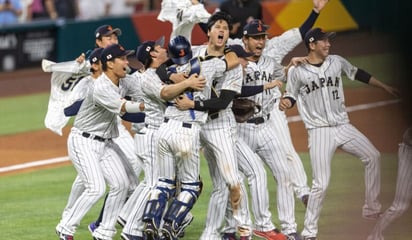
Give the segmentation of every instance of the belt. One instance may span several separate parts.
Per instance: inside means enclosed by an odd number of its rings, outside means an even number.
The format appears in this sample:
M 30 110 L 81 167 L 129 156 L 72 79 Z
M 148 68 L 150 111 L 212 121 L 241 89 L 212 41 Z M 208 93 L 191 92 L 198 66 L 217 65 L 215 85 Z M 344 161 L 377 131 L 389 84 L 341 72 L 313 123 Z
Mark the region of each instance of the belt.
M 219 117 L 219 113 L 217 112 L 215 113 L 209 114 L 209 118 L 213 120 L 214 119 L 218 118 Z
M 247 120 L 247 123 L 253 123 L 257 125 L 260 124 L 264 123 L 265 121 L 270 119 L 270 114 L 267 114 L 267 118 L 266 119 L 263 117 L 258 117 Z
M 145 123 L 145 127 L 148 128 L 159 128 L 159 126 L 157 125 L 149 124 Z
M 90 134 L 91 133 L 84 132 L 83 131 L 82 136 L 86 138 L 92 138 L 90 139 L 96 140 L 101 142 L 105 142 L 106 140 L 110 140 L 110 138 L 106 139 L 102 137 Z
M 187 128 L 191 128 L 192 126 L 192 124 L 190 123 L 182 122 L 182 127 Z M 168 118 L 164 118 L 164 122 L 166 123 L 169 122 L 170 119 Z

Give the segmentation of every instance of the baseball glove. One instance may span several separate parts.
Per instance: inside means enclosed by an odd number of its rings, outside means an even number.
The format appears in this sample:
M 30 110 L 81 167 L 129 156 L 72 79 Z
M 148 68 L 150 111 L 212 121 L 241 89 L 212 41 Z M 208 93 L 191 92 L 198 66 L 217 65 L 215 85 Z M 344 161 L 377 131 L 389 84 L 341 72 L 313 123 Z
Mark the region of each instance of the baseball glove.
M 261 108 L 262 107 L 252 100 L 241 98 L 235 98 L 233 101 L 232 110 L 234 113 L 236 121 L 239 123 L 245 122 L 247 120 L 257 112 L 259 112 Z

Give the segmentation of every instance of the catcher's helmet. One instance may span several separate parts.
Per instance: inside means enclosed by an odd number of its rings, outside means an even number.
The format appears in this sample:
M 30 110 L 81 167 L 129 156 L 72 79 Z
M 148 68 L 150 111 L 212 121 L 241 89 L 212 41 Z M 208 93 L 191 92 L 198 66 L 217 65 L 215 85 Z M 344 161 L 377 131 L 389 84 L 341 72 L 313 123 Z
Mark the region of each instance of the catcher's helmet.
M 191 58 L 192 60 L 192 54 L 191 45 L 187 38 L 183 36 L 179 35 L 170 40 L 168 47 L 168 52 L 169 56 L 175 64 L 181 65 L 186 64 Z

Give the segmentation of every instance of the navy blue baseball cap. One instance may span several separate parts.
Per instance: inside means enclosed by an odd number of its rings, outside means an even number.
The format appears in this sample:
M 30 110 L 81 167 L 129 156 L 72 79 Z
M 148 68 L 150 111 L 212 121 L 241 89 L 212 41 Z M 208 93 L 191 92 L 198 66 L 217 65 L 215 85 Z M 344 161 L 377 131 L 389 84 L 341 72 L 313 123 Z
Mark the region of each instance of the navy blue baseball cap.
M 242 48 L 244 47 L 238 44 L 233 44 L 235 45 L 230 45 L 229 48 L 234 52 L 235 52 L 238 57 L 245 58 L 252 56 L 253 56 L 253 53 L 249 52 L 246 52 L 244 48 Z
M 97 63 L 101 58 L 101 54 L 104 48 L 95 48 L 91 53 L 88 58 L 88 59 L 91 65 L 92 64 Z
M 128 56 L 134 53 L 134 50 L 126 50 L 119 44 L 113 44 L 103 49 L 101 55 L 101 59 L 102 63 L 113 60 L 116 58 L 122 57 L 124 56 Z
M 326 32 L 324 31 L 320 28 L 314 28 L 310 30 L 305 34 L 304 41 L 307 48 L 309 47 L 309 43 L 315 42 L 319 40 L 327 39 L 331 39 L 335 37 L 336 36 L 336 32 Z
M 100 39 L 104 36 L 108 36 L 114 33 L 118 36 L 120 36 L 122 33 L 120 29 L 118 28 L 114 28 L 110 25 L 103 25 L 99 27 L 95 30 L 95 37 L 96 39 Z
M 163 47 L 165 39 L 163 35 L 162 37 L 155 41 L 146 41 L 140 44 L 137 48 L 136 53 L 136 57 L 138 61 L 145 65 L 148 60 L 149 58 L 150 60 L 150 52 L 154 50 L 155 46 L 159 45 L 159 46 Z
M 264 35 L 268 35 L 267 31 L 269 28 L 269 26 L 264 24 L 262 20 L 256 19 L 254 19 L 244 26 L 243 31 L 243 36 L 253 36 Z

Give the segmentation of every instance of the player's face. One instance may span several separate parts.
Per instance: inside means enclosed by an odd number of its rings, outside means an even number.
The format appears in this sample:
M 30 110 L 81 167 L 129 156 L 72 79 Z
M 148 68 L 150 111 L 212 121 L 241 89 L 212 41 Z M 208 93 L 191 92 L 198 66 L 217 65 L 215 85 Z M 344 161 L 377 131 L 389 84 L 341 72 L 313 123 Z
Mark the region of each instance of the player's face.
M 216 47 L 224 47 L 229 37 L 229 26 L 227 22 L 223 20 L 218 20 L 210 29 L 208 33 L 209 41 L 209 43 Z
M 113 44 L 117 44 L 119 43 L 117 35 L 114 33 L 112 34 L 107 36 L 103 36 L 101 40 L 99 39 L 96 40 L 97 47 L 104 48 Z
M 317 42 L 312 43 L 313 48 L 312 49 L 312 50 L 318 57 L 322 59 L 326 58 L 329 54 L 330 49 L 331 45 L 329 39 L 326 38 L 326 39 L 315 41 Z
M 166 61 L 168 59 L 167 50 L 159 45 L 156 45 L 154 49 L 151 53 L 151 55 L 152 57 L 157 59 L 158 61 L 158 62 L 162 63 Z
M 267 35 L 258 35 L 254 36 L 247 36 L 243 38 L 243 43 L 244 41 L 245 48 L 248 52 L 252 52 L 254 54 L 253 58 L 257 59 L 261 56 L 266 43 Z
M 127 72 L 127 68 L 129 63 L 127 59 L 127 56 L 123 56 L 121 57 L 115 58 L 112 65 L 112 71 L 115 76 L 119 78 L 123 78 L 125 77 Z

